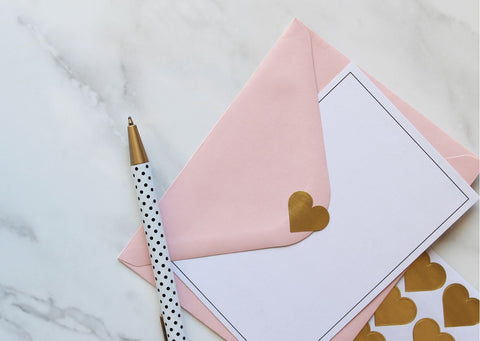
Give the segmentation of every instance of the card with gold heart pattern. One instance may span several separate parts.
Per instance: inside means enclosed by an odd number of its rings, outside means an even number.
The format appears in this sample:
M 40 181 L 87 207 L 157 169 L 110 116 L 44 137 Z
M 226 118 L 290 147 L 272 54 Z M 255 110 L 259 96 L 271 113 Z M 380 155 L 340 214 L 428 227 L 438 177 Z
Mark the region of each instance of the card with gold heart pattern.
M 434 252 L 429 250 L 421 255 L 406 271 L 404 276 L 386 298 L 369 322 L 355 339 L 355 341 L 446 341 L 470 341 L 479 339 L 479 292 L 454 270 L 439 256 Z

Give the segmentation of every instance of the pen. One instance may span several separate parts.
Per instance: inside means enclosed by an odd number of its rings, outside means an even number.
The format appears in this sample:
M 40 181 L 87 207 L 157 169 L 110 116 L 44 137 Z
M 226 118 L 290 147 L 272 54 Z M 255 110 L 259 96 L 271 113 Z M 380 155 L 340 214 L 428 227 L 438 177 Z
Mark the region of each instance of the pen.
M 162 313 L 161 319 L 164 336 L 168 341 L 177 341 L 186 340 L 179 302 L 170 257 L 168 251 L 164 230 L 159 210 L 157 194 L 152 177 L 151 167 L 141 139 L 138 130 L 130 116 L 128 119 L 128 134 L 131 168 L 139 206 L 143 221 L 143 225 L 148 246 Z

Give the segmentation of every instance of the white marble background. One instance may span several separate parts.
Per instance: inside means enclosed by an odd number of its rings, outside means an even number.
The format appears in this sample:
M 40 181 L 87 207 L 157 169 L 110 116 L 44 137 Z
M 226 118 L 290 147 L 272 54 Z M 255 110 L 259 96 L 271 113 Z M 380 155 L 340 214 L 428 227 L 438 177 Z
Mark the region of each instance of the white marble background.
M 0 340 L 162 340 L 155 290 L 117 261 L 117 256 L 138 226 L 139 219 L 129 173 L 125 118 L 133 113 L 148 149 L 161 191 L 167 188 L 292 19 L 297 17 L 474 152 L 478 153 L 478 4 L 477 0 L 339 1 L 222 1 L 218 0 L 174 1 L 147 0 L 17 1 L 0 0 L 0 299 Z M 478 210 L 476 206 L 435 245 L 435 250 L 478 289 Z M 186 325 L 191 340 L 218 340 L 217 336 L 188 315 Z

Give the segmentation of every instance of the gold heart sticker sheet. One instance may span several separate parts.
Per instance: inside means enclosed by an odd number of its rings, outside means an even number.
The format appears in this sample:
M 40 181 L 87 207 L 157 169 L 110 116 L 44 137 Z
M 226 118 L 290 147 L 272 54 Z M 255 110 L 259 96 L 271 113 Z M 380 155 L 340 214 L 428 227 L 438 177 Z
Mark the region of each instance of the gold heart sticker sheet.
M 433 251 L 429 251 L 422 254 L 407 270 L 404 276 L 386 298 L 369 322 L 353 341 L 464 341 L 479 340 L 479 292 L 465 280 Z

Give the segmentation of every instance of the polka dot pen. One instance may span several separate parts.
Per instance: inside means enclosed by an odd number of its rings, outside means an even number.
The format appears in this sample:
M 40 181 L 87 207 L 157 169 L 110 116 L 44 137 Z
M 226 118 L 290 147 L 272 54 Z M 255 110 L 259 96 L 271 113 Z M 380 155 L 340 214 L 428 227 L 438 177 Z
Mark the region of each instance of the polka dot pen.
M 152 179 L 151 167 L 136 126 L 130 117 L 128 119 L 128 133 L 131 165 L 131 169 L 139 206 L 143 221 L 143 225 L 148 246 L 160 304 L 162 313 L 161 319 L 163 332 L 167 341 L 179 341 L 186 340 L 179 302 L 171 263 L 163 227 L 159 211 L 158 198 Z

